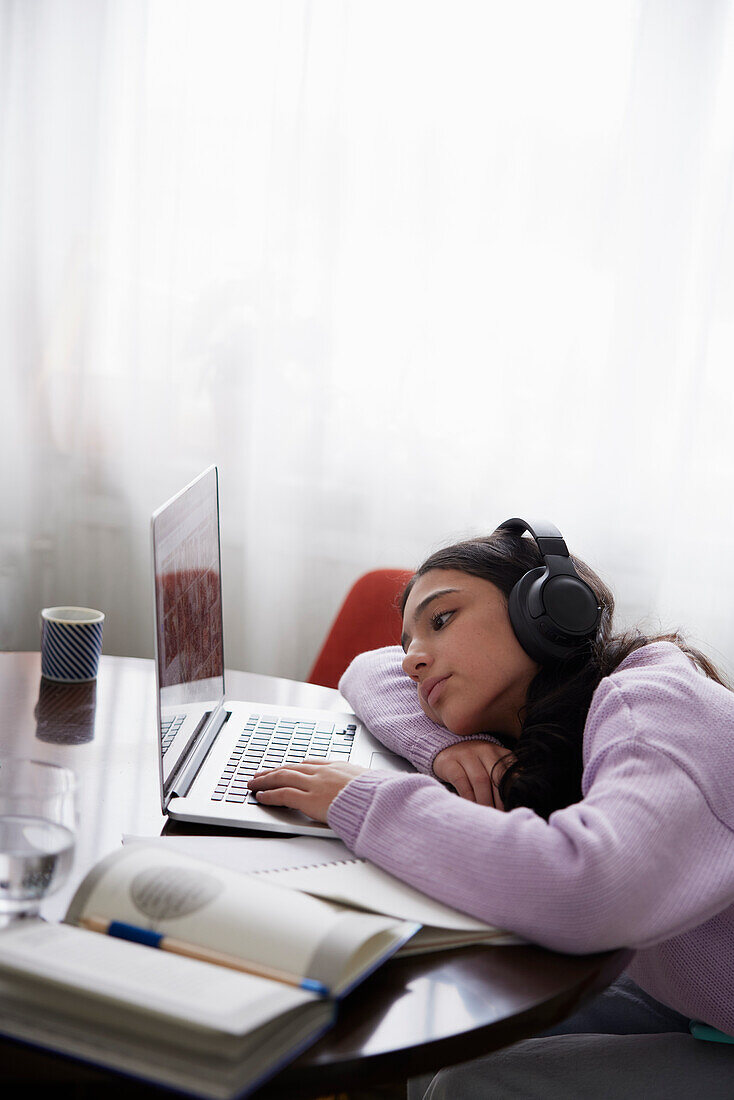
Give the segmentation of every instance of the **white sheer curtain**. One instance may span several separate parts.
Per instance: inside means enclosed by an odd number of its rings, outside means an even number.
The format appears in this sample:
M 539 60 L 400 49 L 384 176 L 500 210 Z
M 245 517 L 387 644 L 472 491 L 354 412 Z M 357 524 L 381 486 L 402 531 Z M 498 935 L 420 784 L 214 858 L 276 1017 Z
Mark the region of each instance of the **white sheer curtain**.
M 540 0 L 519 2 L 150 0 L 0 0 L 0 313 L 2 480 L 0 539 L 0 646 L 35 649 L 39 607 L 69 601 L 106 610 L 105 651 L 150 656 L 149 512 L 212 461 L 220 465 L 226 645 L 229 666 L 303 678 L 350 582 L 377 565 L 411 567 L 436 545 L 526 513 L 548 517 L 615 588 L 622 621 L 683 627 L 731 672 L 734 664 L 730 562 L 734 556 L 733 358 L 734 354 L 734 27 L 731 0 Z

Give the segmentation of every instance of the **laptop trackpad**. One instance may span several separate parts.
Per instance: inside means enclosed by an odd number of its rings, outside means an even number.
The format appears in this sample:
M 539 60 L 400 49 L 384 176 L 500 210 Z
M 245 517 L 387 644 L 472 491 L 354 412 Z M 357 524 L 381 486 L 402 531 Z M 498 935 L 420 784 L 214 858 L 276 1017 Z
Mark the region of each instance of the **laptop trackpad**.
M 387 752 L 373 752 L 370 761 L 369 767 L 373 769 L 386 769 L 392 771 L 396 771 L 414 773 L 416 769 L 409 762 L 399 755 Z

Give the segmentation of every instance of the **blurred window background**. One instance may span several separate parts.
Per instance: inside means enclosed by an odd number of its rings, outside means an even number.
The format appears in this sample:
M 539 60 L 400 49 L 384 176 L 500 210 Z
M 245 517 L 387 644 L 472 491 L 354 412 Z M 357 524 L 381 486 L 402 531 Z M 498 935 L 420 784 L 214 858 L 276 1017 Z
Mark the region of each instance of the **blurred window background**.
M 510 515 L 548 517 L 616 592 L 620 624 L 683 628 L 731 673 L 734 669 L 734 631 L 729 564 L 734 557 L 734 176 L 734 19 L 730 0 L 520 0 L 516 3 L 473 0 L 0 0 L 0 479 L 0 648 L 36 649 L 40 607 L 70 602 L 105 610 L 105 652 L 152 657 L 149 513 L 213 461 L 220 469 L 226 655 L 228 666 L 303 679 L 350 583 L 374 567 L 413 568 L 437 545 L 494 527 Z

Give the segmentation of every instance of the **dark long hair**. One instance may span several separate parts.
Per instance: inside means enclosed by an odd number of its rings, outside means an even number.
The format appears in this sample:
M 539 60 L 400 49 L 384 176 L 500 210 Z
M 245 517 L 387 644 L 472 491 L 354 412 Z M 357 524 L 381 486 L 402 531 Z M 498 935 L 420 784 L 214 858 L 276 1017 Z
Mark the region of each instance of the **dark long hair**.
M 614 599 L 611 591 L 587 564 L 571 554 L 572 561 L 580 577 L 592 588 L 602 609 L 596 638 L 572 657 L 552 666 L 541 667 L 529 686 L 525 706 L 520 710 L 521 730 L 519 740 L 487 730 L 515 755 L 497 784 L 505 810 L 524 805 L 547 819 L 553 811 L 581 800 L 582 748 L 584 726 L 593 694 L 603 677 L 610 675 L 631 652 L 654 641 L 668 641 L 677 645 L 708 677 L 729 687 L 706 655 L 689 645 L 679 632 L 649 636 L 637 630 L 615 634 L 613 628 Z M 402 595 L 402 612 L 414 582 L 431 569 L 457 570 L 492 582 L 508 600 L 511 589 L 525 572 L 544 564 L 535 540 L 501 528 L 488 536 L 473 538 L 438 550 L 429 556 L 408 583 Z

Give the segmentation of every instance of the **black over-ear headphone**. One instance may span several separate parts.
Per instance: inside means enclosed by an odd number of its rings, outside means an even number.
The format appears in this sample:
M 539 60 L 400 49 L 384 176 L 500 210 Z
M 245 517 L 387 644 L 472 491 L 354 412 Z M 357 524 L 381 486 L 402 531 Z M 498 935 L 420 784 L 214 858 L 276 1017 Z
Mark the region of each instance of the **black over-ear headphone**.
M 509 612 L 511 624 L 519 642 L 528 655 L 541 664 L 555 663 L 574 654 L 583 645 L 594 637 L 599 624 L 601 608 L 591 587 L 579 577 L 570 558 L 565 542 L 558 529 L 547 521 L 531 522 L 518 518 L 513 518 L 501 523 L 498 529 L 507 529 L 522 535 L 526 530 L 532 535 L 543 557 L 544 566 L 527 571 L 514 586 L 509 597 Z

